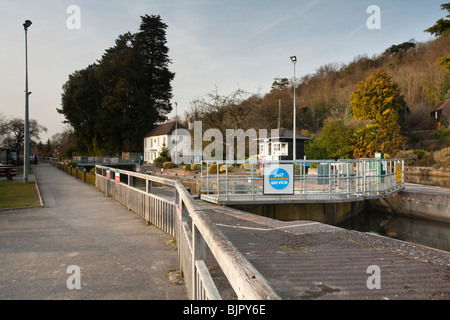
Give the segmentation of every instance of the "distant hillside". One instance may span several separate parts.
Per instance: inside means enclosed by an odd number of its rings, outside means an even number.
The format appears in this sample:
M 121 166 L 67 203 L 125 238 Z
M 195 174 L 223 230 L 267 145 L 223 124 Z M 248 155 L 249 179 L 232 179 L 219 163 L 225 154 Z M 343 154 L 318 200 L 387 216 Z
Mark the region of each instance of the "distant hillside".
M 439 102 L 450 98 L 450 73 L 435 62 L 440 58 L 446 57 L 450 51 L 450 37 L 444 36 L 428 42 L 418 43 L 412 40 L 389 47 L 383 52 L 372 57 L 362 55 L 355 58 L 352 62 L 340 65 L 333 63 L 318 68 L 314 74 L 308 75 L 296 80 L 296 125 L 297 131 L 312 138 L 305 144 L 305 153 L 309 159 L 361 157 L 361 152 L 366 152 L 365 156 L 372 156 L 373 150 L 364 147 L 364 143 L 369 144 L 370 130 L 377 130 L 375 134 L 379 139 L 384 134 L 386 143 L 392 140 L 387 136 L 389 132 L 381 131 L 372 125 L 372 129 L 363 129 L 368 123 L 353 119 L 353 113 L 350 104 L 351 96 L 361 82 L 365 81 L 379 70 L 387 75 L 391 82 L 398 88 L 406 103 L 407 112 L 402 119 L 402 137 L 394 149 L 405 153 L 401 155 L 388 154 L 409 159 L 408 164 L 449 166 L 450 162 L 450 129 L 439 129 L 430 112 Z M 224 134 L 227 129 L 272 128 L 281 127 L 293 129 L 293 81 L 285 78 L 275 78 L 271 92 L 261 95 L 257 95 L 239 90 L 227 96 L 221 96 L 215 91 L 191 102 L 191 109 L 185 114 L 185 122 L 198 120 L 202 121 L 203 129 L 218 128 Z M 386 152 L 381 145 L 372 145 L 372 149 Z M 355 147 L 356 140 L 363 141 L 362 147 Z M 440 153 L 436 151 L 447 148 Z
M 349 104 L 351 93 L 356 89 L 358 84 L 372 74 L 379 68 L 386 72 L 399 87 L 411 112 L 409 116 L 409 124 L 411 129 L 431 129 L 428 119 L 430 110 L 441 101 L 450 98 L 450 74 L 445 72 L 442 67 L 435 64 L 437 59 L 447 55 L 450 51 L 450 37 L 442 37 L 435 40 L 423 43 L 417 43 L 413 40 L 387 48 L 385 52 L 372 57 L 365 55 L 358 56 L 352 62 L 345 64 L 330 63 L 319 68 L 314 73 L 297 80 L 296 94 L 297 116 L 297 128 L 307 130 L 313 133 L 319 133 L 323 125 L 324 120 L 328 118 L 337 119 L 344 119 L 346 110 Z M 266 118 L 267 123 L 273 122 L 273 119 L 278 117 L 279 99 L 284 107 L 282 112 L 281 127 L 292 128 L 292 109 L 287 106 L 292 106 L 292 85 L 283 86 L 275 86 L 273 90 L 262 98 L 259 104 L 259 114 Z

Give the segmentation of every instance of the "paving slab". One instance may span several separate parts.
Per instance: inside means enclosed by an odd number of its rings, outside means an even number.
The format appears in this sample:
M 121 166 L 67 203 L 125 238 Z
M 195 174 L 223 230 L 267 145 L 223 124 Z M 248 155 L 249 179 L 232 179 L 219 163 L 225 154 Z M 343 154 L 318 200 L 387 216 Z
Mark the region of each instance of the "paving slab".
M 185 286 L 170 284 L 167 278 L 168 271 L 179 268 L 176 249 L 170 245 L 170 236 L 152 226 L 147 226 L 144 221 L 110 198 L 106 198 L 99 190 L 47 164 L 40 164 L 34 167 L 44 207 L 0 211 L 0 299 L 23 300 L 57 300 L 61 299 L 76 300 L 115 300 L 120 299 L 183 300 L 187 299 Z M 79 277 L 75 278 L 78 273 L 68 267 L 75 266 L 79 268 Z M 80 283 L 80 290 L 75 287 L 76 283 Z

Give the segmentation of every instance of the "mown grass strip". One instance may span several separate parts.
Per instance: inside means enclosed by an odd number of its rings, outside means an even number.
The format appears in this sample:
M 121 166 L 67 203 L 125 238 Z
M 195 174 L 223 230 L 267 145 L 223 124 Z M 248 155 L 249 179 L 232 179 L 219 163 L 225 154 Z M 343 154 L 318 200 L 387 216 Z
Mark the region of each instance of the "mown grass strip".
M 0 209 L 10 209 L 24 207 L 40 206 L 40 201 L 36 186 L 35 181 L 30 181 L 27 183 L 16 181 L 0 181 Z

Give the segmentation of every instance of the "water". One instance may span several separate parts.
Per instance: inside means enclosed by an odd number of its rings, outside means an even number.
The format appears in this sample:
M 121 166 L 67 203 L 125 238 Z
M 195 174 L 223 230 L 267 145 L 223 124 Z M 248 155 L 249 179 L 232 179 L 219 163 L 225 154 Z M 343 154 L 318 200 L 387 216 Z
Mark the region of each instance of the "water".
M 345 223 L 341 227 L 358 231 L 375 233 L 381 235 L 442 250 L 450 252 L 450 224 L 436 222 L 396 216 L 385 211 L 373 210 L 368 210 L 357 217 Z M 437 186 L 446 188 L 450 188 L 450 177 L 407 175 L 405 182 Z
M 450 224 L 422 220 L 396 216 L 384 211 L 372 210 L 368 210 L 357 217 L 348 221 L 339 227 L 354 230 L 372 233 L 426 246 L 450 252 Z

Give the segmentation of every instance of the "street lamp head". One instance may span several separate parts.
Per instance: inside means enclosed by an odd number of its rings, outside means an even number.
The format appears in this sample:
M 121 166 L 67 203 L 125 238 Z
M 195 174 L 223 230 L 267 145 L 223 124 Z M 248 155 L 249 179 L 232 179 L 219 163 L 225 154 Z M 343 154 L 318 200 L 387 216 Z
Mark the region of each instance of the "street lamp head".
M 27 28 L 31 26 L 32 22 L 30 20 L 26 20 L 24 24 L 23 25 L 25 30 L 29 29 Z
M 297 60 L 296 56 L 291 56 L 290 58 L 293 63 L 296 63 L 297 61 Z

